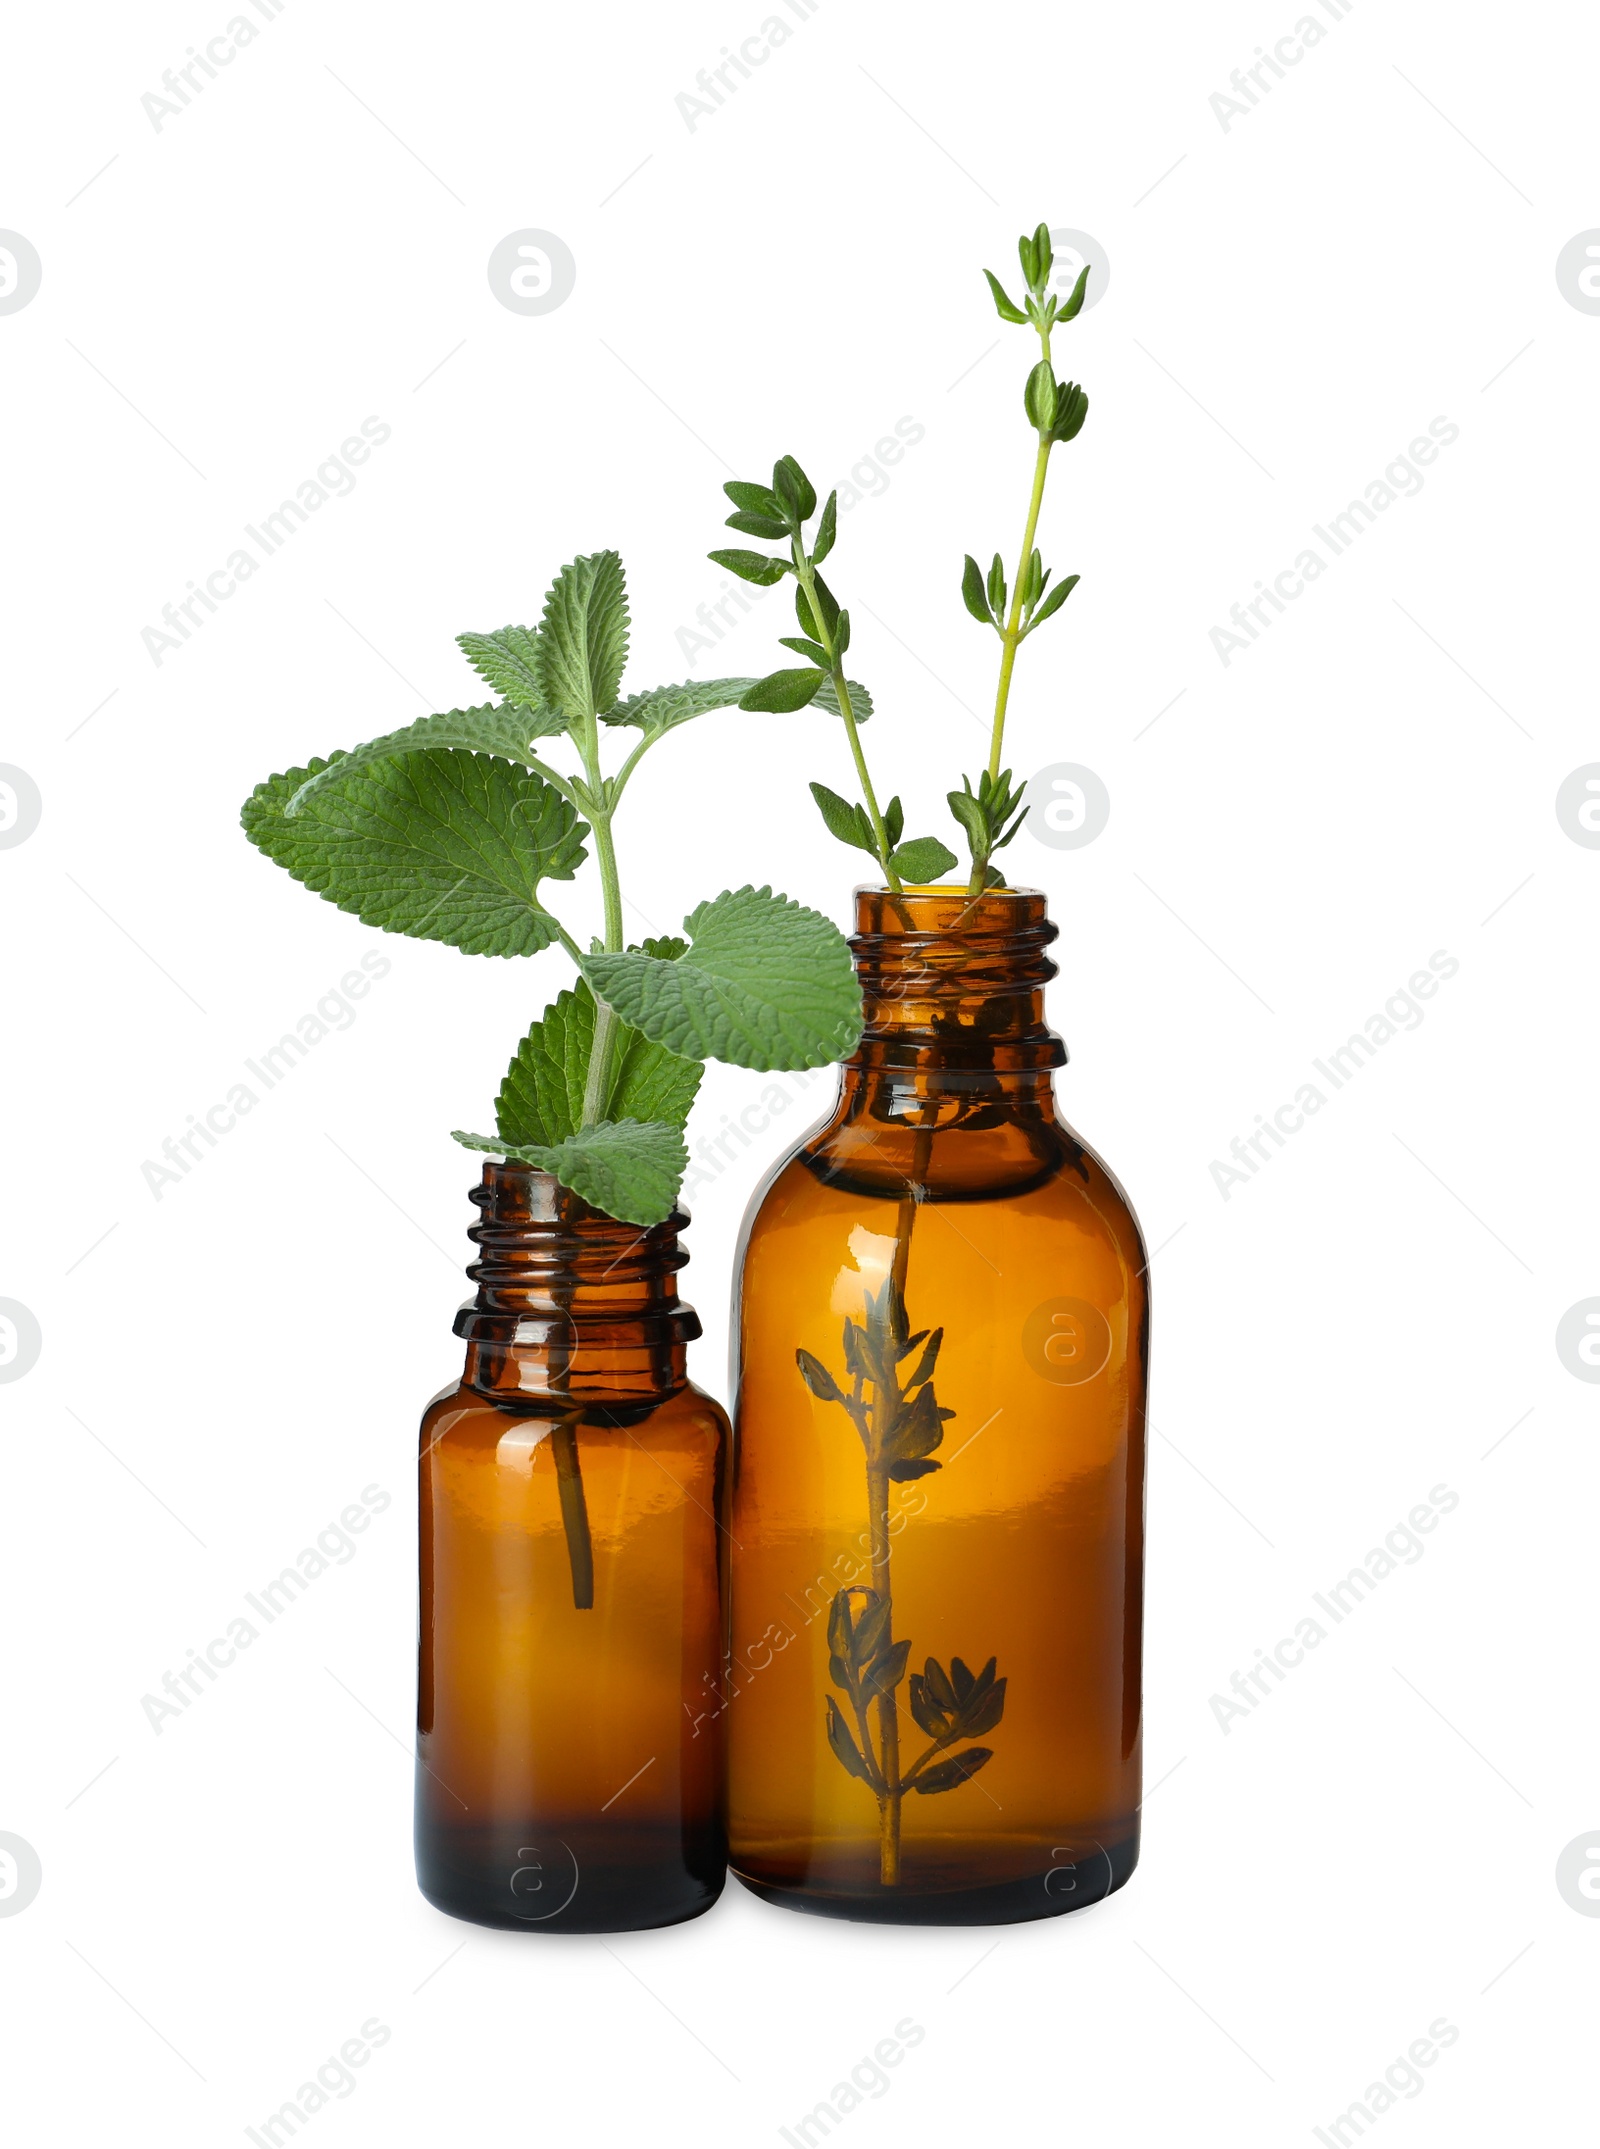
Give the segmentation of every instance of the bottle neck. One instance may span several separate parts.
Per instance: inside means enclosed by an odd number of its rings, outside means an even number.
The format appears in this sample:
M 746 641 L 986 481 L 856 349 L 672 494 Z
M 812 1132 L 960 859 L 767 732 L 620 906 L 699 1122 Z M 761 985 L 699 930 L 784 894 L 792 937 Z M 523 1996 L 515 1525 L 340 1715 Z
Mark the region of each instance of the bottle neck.
M 519 1164 L 489 1162 L 470 1197 L 482 1213 L 468 1233 L 482 1251 L 467 1270 L 478 1291 L 457 1313 L 453 1331 L 467 1341 L 463 1385 L 477 1394 L 544 1415 L 578 1407 L 633 1406 L 658 1402 L 685 1386 L 687 1344 L 702 1332 L 696 1314 L 677 1296 L 677 1272 L 689 1259 L 678 1238 L 689 1218 L 679 1210 L 660 1225 L 640 1229 L 593 1210 L 550 1176 Z
M 841 1104 L 904 1123 L 959 1121 L 960 1100 L 981 1101 L 989 1108 L 1053 1109 L 1052 1071 L 1067 1062 L 1066 1047 L 1044 1022 L 1043 991 L 1058 969 L 1044 952 L 1058 934 L 1038 890 L 996 890 L 972 900 L 959 888 L 892 896 L 882 889 L 857 889 L 857 932 L 851 943 L 864 1000 L 864 1029 L 856 1052 L 845 1065 Z

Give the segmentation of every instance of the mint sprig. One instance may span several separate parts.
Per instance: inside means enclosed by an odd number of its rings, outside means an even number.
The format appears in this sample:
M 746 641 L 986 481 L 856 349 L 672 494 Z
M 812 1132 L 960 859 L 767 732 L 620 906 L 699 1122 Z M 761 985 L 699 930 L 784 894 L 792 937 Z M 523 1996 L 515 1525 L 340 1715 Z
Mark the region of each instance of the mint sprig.
M 759 683 L 748 678 L 685 682 L 622 695 L 630 628 L 625 574 L 614 551 L 574 559 L 553 579 L 539 623 L 459 636 L 463 654 L 502 701 L 435 714 L 273 777 L 250 796 L 241 815 L 249 840 L 311 890 L 376 927 L 493 956 L 533 955 L 559 941 L 580 971 L 522 1038 L 499 1091 L 495 1135 L 458 1134 L 463 1144 L 535 1164 L 602 1212 L 645 1226 L 670 1216 L 687 1161 L 682 1132 L 708 1056 L 760 1069 L 811 1067 L 851 1051 L 861 1028 L 860 998 L 844 940 L 827 920 L 765 889 L 725 893 L 689 914 L 691 938 L 625 947 L 614 821 L 632 775 L 646 752 L 698 714 L 743 703 Z M 600 882 L 604 932 L 587 952 L 548 904 L 548 883 L 573 880 L 592 851 Z M 639 735 L 614 771 L 602 766 L 601 738 L 629 726 Z M 565 769 L 543 757 L 557 749 L 570 757 Z
M 671 1214 L 688 1160 L 681 1130 L 673 1125 L 626 1120 L 588 1125 L 556 1144 L 520 1143 L 456 1131 L 453 1138 L 469 1149 L 495 1153 L 549 1173 L 596 1209 L 625 1222 L 649 1228 Z
M 587 979 L 626 1022 L 669 1050 L 690 1059 L 712 1058 L 758 1070 L 821 1066 L 850 1053 L 861 1031 L 860 998 L 846 944 L 826 918 L 764 888 L 745 887 L 702 904 L 683 921 L 690 944 L 670 961 L 647 953 L 590 953 L 580 963 Z
M 570 803 L 540 776 L 503 760 L 459 750 L 428 750 L 370 762 L 348 775 L 320 761 L 278 775 L 256 789 L 242 811 L 243 826 L 251 841 L 311 890 L 373 927 L 454 946 L 469 954 L 511 956 L 537 954 L 559 937 L 560 928 L 539 897 L 546 879 L 571 880 L 584 860 L 587 829 Z M 288 806 L 324 770 L 333 780 L 314 792 L 291 819 Z

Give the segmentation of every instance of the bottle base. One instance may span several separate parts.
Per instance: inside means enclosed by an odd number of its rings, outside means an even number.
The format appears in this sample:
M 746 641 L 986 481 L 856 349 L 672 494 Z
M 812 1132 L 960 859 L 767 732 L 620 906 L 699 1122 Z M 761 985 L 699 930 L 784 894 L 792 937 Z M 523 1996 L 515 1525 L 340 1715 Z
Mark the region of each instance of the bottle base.
M 532 1933 L 601 1934 L 655 1929 L 687 1921 L 708 1911 L 721 1895 L 725 1877 L 721 1844 L 687 1844 L 677 1833 L 662 1831 L 660 1841 L 589 1843 L 571 1829 L 526 1827 L 508 1832 L 504 1829 L 431 1833 L 417 1844 L 416 1869 L 419 1891 L 436 1908 L 452 1917 L 494 1929 Z
M 856 1884 L 842 1878 L 827 1886 L 802 1879 L 772 1879 L 731 1867 L 734 1877 L 761 1900 L 794 1911 L 841 1920 L 898 1925 L 980 1926 L 1018 1923 L 1068 1914 L 1099 1902 L 1126 1884 L 1138 1861 L 1139 1840 L 1137 1834 L 1111 1846 L 1056 1846 L 1061 1856 L 1028 1876 L 969 1884 L 887 1887 L 865 1876 Z

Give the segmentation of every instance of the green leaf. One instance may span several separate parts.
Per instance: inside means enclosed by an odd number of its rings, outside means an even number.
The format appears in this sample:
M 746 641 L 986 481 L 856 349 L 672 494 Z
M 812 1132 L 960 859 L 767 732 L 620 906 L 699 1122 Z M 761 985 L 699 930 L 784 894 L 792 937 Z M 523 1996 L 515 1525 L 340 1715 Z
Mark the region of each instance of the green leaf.
M 821 1066 L 852 1051 L 861 1031 L 861 1003 L 847 944 L 829 920 L 769 890 L 746 887 L 702 904 L 684 921 L 691 948 L 674 962 L 631 953 L 590 953 L 580 965 L 595 991 L 628 1023 L 685 1058 L 713 1058 L 760 1070 Z
M 594 1035 L 596 1007 L 591 987 L 581 978 L 575 989 L 563 991 L 528 1030 L 509 1065 L 496 1101 L 496 1127 L 501 1138 L 520 1144 L 554 1144 L 579 1132 Z M 605 1118 L 666 1124 L 683 1129 L 701 1081 L 701 1065 L 675 1055 L 620 1021 L 613 1038 L 611 1091 L 601 1104 Z M 655 950 L 681 943 L 650 943 Z
M 1027 317 L 1009 298 L 993 273 L 987 270 L 983 271 L 990 287 L 1000 317 L 1009 322 L 1025 324 Z
M 943 1762 L 937 1764 L 914 1778 L 911 1786 L 919 1795 L 931 1795 L 952 1790 L 964 1783 L 992 1758 L 992 1749 L 971 1747 Z
M 812 781 L 809 787 L 829 832 L 846 845 L 864 850 L 876 859 L 877 850 L 870 822 L 861 805 L 847 800 L 824 785 Z
M 602 721 L 614 725 L 635 725 L 653 739 L 705 712 L 739 705 L 742 696 L 759 683 L 751 677 L 741 677 L 676 684 L 640 691 L 602 713 Z
M 1057 409 L 1056 381 L 1049 359 L 1040 359 L 1030 372 L 1025 387 L 1025 410 L 1030 422 L 1041 431 L 1049 431 L 1054 423 Z
M 1058 442 L 1071 441 L 1082 429 L 1089 405 L 1085 391 L 1076 383 L 1061 383 L 1056 398 L 1052 422 L 1048 421 L 1051 439 Z
M 627 656 L 629 616 L 622 562 L 613 550 L 577 558 L 560 571 L 547 597 L 537 646 L 544 700 L 562 710 L 569 721 L 585 719 L 611 707 L 616 701 Z
M 1053 267 L 1053 248 L 1048 226 L 1042 221 L 1035 230 L 1033 241 L 1037 271 L 1037 281 L 1041 289 L 1047 284 Z
M 986 584 L 986 595 L 996 624 L 1006 609 L 1007 593 L 1007 583 L 1001 555 L 996 551 L 993 558 Z
M 742 481 L 727 481 L 722 488 L 737 509 L 781 520 L 783 506 L 775 492 L 761 484 Z
M 873 702 L 870 693 L 860 682 L 852 679 L 846 681 L 854 718 L 858 724 L 866 722 L 872 714 Z M 843 716 L 831 673 L 818 688 L 813 705 L 837 716 Z
M 919 885 L 934 883 L 957 864 L 956 854 L 936 838 L 928 836 L 912 840 L 896 848 L 890 860 L 892 868 L 905 881 Z
M 453 1138 L 469 1149 L 498 1154 L 548 1172 L 591 1206 L 620 1221 L 645 1227 L 664 1222 L 672 1213 L 688 1158 L 680 1129 L 670 1125 L 624 1120 L 598 1123 L 554 1144 L 523 1144 L 456 1131 Z
M 564 728 L 565 720 L 560 711 L 545 708 L 536 631 L 516 624 L 491 633 L 462 633 L 455 640 L 476 671 L 503 699 L 520 707 L 540 711 L 547 719 L 543 735 Z
M 899 843 L 903 832 L 904 820 L 903 807 L 897 794 L 888 803 L 882 813 L 883 827 L 891 849 Z
M 814 700 L 827 675 L 821 668 L 809 668 L 780 670 L 755 683 L 740 700 L 738 706 L 746 710 L 791 714 Z
M 839 1403 L 845 1399 L 832 1374 L 814 1355 L 802 1349 L 796 1349 L 797 1364 L 805 1384 L 818 1399 L 830 1403 Z
M 1036 287 L 1040 281 L 1040 275 L 1036 239 L 1025 235 L 1018 240 L 1019 261 L 1025 281 L 1030 290 Z
M 806 658 L 817 667 L 826 669 L 831 661 L 828 652 L 818 644 L 803 637 L 779 636 L 779 644 Z
M 732 548 L 710 551 L 707 556 L 712 562 L 726 569 L 742 579 L 757 585 L 770 586 L 778 582 L 789 569 L 787 563 L 749 550 Z
M 974 557 L 968 554 L 965 558 L 962 585 L 962 596 L 966 608 L 974 618 L 985 624 L 995 624 L 986 599 L 983 576 Z
M 556 923 L 537 901 L 538 883 L 547 878 L 570 880 L 584 859 L 585 824 L 550 785 L 506 760 L 459 750 L 434 750 L 382 760 L 347 776 L 340 769 L 291 822 L 284 808 L 309 779 L 331 766 L 319 760 L 274 777 L 253 792 L 240 817 L 249 840 L 312 891 L 376 928 L 452 945 L 469 953 L 502 956 L 534 954 L 556 939 Z
M 827 1718 L 827 1734 L 830 1747 L 837 1758 L 851 1775 L 868 1784 L 874 1785 L 873 1773 L 861 1753 L 836 1701 L 830 1695 L 826 1698 Z
M 961 826 L 976 854 L 988 841 L 987 819 L 977 798 L 968 791 L 947 793 L 947 799 L 951 812 Z
M 726 518 L 726 526 L 742 533 L 771 541 L 785 541 L 790 535 L 788 524 L 769 516 L 744 512 L 738 512 Z
M 837 491 L 831 491 L 823 508 L 815 534 L 811 556 L 813 566 L 820 564 L 832 550 L 836 539 L 837 507 Z
M 345 753 L 335 753 L 289 800 L 284 811 L 292 820 L 302 813 L 307 801 L 319 791 L 374 762 L 432 748 L 458 748 L 492 755 L 527 766 L 531 740 L 565 728 L 565 720 L 557 711 L 538 712 L 549 721 L 539 725 L 533 712 L 496 704 L 426 716 L 408 726 L 366 742 Z
M 807 476 L 793 456 L 784 455 L 773 468 L 773 487 L 798 522 L 806 521 L 816 510 L 816 494 Z
M 1080 273 L 1073 290 L 1058 314 L 1058 319 L 1063 322 L 1069 321 L 1077 317 L 1083 306 L 1090 269 L 1087 263 Z
M 1067 578 L 1050 590 L 1030 622 L 1027 632 L 1030 632 L 1060 609 L 1080 581 L 1081 577 L 1075 574 Z

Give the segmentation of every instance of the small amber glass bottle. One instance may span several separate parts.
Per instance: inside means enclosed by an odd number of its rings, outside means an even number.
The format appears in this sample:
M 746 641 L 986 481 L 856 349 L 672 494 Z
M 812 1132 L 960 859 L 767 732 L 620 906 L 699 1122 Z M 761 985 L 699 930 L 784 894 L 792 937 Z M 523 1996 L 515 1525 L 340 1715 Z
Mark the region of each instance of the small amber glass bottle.
M 728 1423 L 719 1406 L 686 1379 L 686 1347 L 701 1326 L 677 1294 L 682 1212 L 645 1231 L 596 1213 L 546 1175 L 515 1164 L 488 1163 L 472 1196 L 483 1216 L 470 1232 L 482 1255 L 467 1271 L 479 1287 L 454 1324 L 467 1345 L 464 1375 L 432 1401 L 422 1421 L 420 1461 L 420 1620 L 416 1860 L 421 1891 L 441 1910 L 488 1925 L 534 1932 L 602 1932 L 668 1925 L 707 1910 L 723 1888 L 722 1729 L 716 1706 L 723 1661 Z
M 1146 1256 L 1136 1221 L 1114 1177 L 1056 1113 L 1051 1076 L 1067 1055 L 1042 1018 L 1054 928 L 1036 891 L 858 893 L 857 959 L 867 1023 L 832 1117 L 780 1164 L 750 1209 L 737 1310 L 730 1728 L 730 1863 L 767 1900 L 827 1915 L 908 1923 L 1008 1922 L 1067 1912 L 1124 1883 L 1137 1860 L 1147 1297 Z

